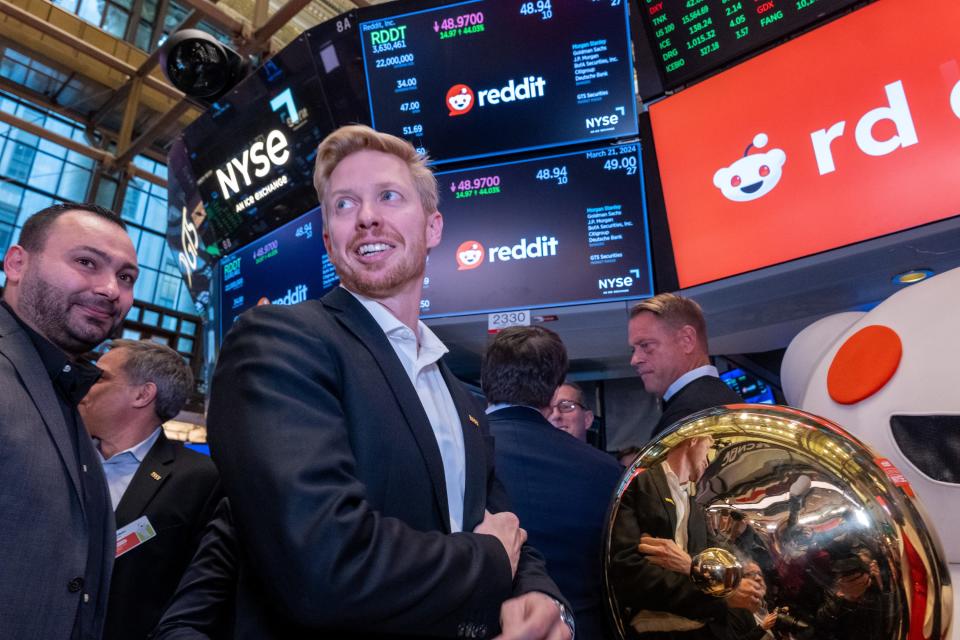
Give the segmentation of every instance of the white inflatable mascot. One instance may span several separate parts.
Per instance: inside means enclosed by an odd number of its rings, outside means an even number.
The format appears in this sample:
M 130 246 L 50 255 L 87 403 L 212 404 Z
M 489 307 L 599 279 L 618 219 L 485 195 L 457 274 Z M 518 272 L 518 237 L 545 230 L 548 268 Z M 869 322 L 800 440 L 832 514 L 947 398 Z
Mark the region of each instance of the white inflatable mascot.
M 954 598 L 954 622 L 950 637 L 960 640 L 960 624 L 956 623 L 960 605 L 960 267 L 899 291 L 868 312 L 843 313 L 823 318 L 802 331 L 788 346 L 780 372 L 788 404 L 836 422 L 878 453 L 892 478 L 899 478 L 906 488 L 918 495 L 935 527 L 950 567 Z

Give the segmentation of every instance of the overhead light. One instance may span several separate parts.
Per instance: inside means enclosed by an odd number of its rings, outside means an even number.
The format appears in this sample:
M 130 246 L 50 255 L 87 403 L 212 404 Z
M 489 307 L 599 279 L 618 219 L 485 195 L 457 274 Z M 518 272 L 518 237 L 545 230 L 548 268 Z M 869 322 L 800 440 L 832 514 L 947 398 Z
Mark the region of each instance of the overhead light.
M 916 283 L 926 279 L 935 273 L 929 269 L 915 269 L 895 275 L 892 279 L 894 284 L 903 285 L 907 285 Z
M 195 29 L 185 29 L 175 33 L 162 45 L 160 53 L 160 65 L 163 72 L 172 85 L 189 96 L 212 101 L 223 95 L 243 78 L 247 66 L 243 58 L 235 51 L 222 43 L 206 32 Z

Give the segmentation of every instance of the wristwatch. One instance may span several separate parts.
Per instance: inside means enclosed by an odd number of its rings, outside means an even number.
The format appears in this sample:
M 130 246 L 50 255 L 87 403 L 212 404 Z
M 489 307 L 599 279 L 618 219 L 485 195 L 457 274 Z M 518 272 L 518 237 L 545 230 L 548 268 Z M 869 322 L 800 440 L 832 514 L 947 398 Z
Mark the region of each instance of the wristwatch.
M 575 622 L 574 617 L 572 614 L 560 600 L 553 599 L 555 603 L 558 607 L 560 612 L 560 618 L 569 629 L 571 633 L 571 640 L 575 640 Z

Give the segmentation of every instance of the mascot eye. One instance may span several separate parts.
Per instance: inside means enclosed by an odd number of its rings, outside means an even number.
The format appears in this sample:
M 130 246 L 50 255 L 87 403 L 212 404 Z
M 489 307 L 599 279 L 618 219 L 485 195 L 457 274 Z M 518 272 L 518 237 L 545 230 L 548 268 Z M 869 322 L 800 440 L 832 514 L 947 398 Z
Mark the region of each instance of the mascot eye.
M 731 186 L 736 187 L 740 185 L 742 181 L 739 175 L 735 175 L 731 178 L 730 182 Z
M 770 168 L 766 165 L 761 165 L 758 172 L 761 177 L 765 177 L 769 175 L 770 173 Z

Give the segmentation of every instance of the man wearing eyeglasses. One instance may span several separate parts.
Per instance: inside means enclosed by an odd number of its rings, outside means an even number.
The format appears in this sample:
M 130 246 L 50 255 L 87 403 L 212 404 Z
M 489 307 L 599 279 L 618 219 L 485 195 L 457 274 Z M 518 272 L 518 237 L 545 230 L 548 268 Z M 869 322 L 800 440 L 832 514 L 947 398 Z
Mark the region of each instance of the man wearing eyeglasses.
M 566 380 L 556 391 L 551 401 L 547 418 L 556 428 L 566 432 L 582 442 L 587 442 L 587 432 L 594 420 L 594 413 L 584 405 L 584 394 L 582 388 L 576 383 Z
M 601 541 L 607 506 L 619 479 L 621 468 L 614 458 L 555 428 L 546 418 L 554 411 L 551 401 L 567 370 L 568 362 L 566 350 L 558 335 L 544 327 L 513 327 L 500 332 L 488 348 L 482 363 L 481 383 L 489 405 L 487 411 L 491 434 L 495 439 L 495 463 L 498 477 L 506 489 L 514 512 L 527 533 L 529 544 L 535 544 L 546 560 L 548 572 L 569 602 L 573 611 L 577 640 L 594 640 L 612 637 L 606 629 L 602 597 L 601 566 Z

